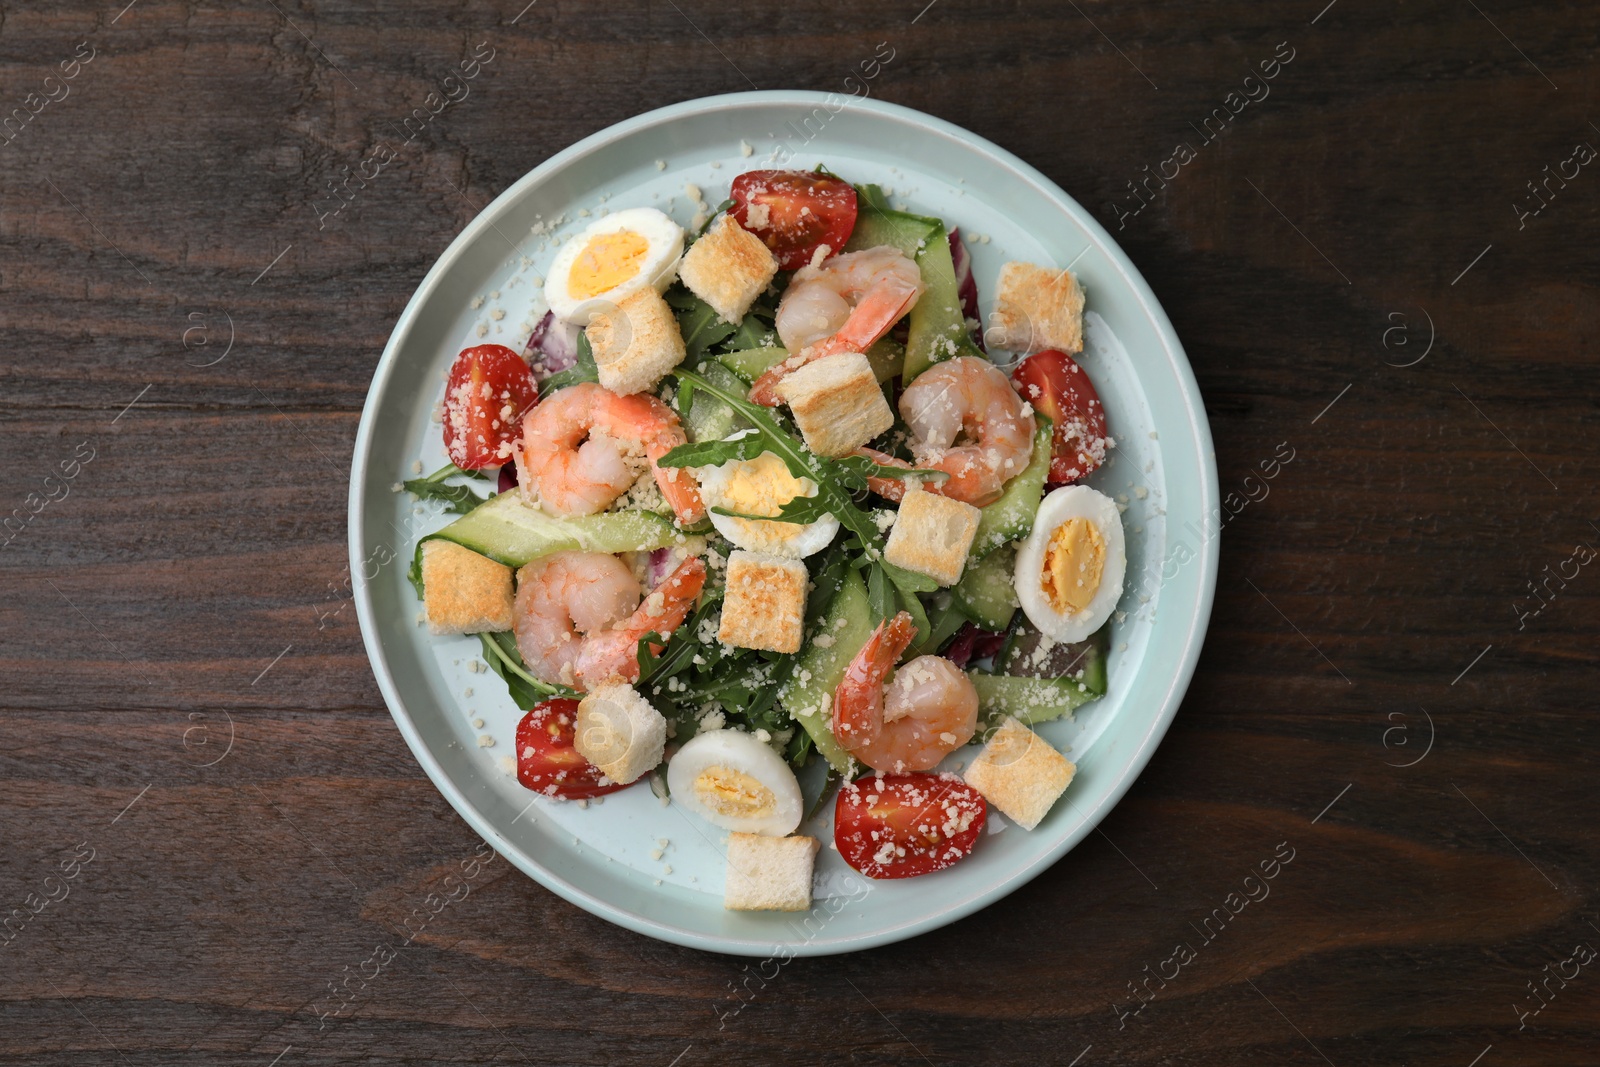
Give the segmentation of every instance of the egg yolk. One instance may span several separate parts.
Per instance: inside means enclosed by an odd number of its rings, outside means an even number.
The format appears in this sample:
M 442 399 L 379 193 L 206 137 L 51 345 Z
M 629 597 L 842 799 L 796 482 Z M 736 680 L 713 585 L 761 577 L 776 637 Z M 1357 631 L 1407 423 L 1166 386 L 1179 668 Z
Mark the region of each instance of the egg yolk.
M 723 508 L 748 515 L 776 515 L 787 502 L 797 496 L 805 495 L 810 487 L 807 482 L 793 476 L 782 459 L 767 451 L 752 460 L 737 462 L 721 493 Z M 742 524 L 754 535 L 780 542 L 794 534 L 796 528 L 792 523 L 746 521 Z
M 1084 518 L 1073 518 L 1054 529 L 1045 551 L 1041 588 L 1051 606 L 1057 613 L 1065 615 L 1085 611 L 1101 585 L 1106 553 L 1105 541 L 1095 525 Z
M 584 299 L 595 297 L 620 285 L 636 276 L 649 250 L 648 239 L 629 229 L 594 235 L 575 260 L 568 277 L 568 289 L 573 298 Z
M 769 814 L 776 808 L 776 798 L 773 792 L 756 778 L 741 771 L 719 765 L 713 765 L 701 772 L 694 781 L 693 786 L 697 798 L 711 811 L 719 815 L 736 818 L 757 817 Z

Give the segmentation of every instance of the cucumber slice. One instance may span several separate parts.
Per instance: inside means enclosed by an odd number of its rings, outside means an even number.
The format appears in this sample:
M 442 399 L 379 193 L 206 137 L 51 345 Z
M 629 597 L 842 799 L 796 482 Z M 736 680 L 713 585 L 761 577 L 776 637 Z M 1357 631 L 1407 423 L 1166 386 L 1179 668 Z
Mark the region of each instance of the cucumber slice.
M 555 552 L 574 550 L 612 553 L 649 550 L 686 542 L 688 536 L 674 526 L 671 518 L 650 512 L 622 511 L 567 518 L 554 518 L 525 503 L 516 491 L 499 494 L 423 541 L 442 537 L 509 566 L 518 567 Z
M 1001 545 L 1026 537 L 1031 530 L 1042 496 L 1050 465 L 1052 442 L 1052 423 L 1047 417 L 1036 413 L 1037 426 L 1029 465 L 1007 483 L 1000 498 L 982 509 L 979 526 L 969 553 L 969 560 L 984 558 Z
M 763 347 L 720 354 L 716 358 L 719 363 L 742 379 L 748 385 L 778 362 L 788 357 L 789 353 L 782 347 Z
M 721 354 L 716 357 L 721 365 L 731 371 L 748 384 L 752 382 L 776 363 L 789 357 L 788 351 L 780 346 L 745 350 Z M 905 355 L 905 347 L 886 336 L 868 348 L 866 355 L 878 382 L 882 383 L 901 374 Z
M 987 357 L 974 341 L 967 325 L 960 298 L 946 229 L 941 223 L 935 234 L 931 235 L 916 258 L 926 290 L 912 308 L 902 380 L 906 385 L 935 363 L 959 356 Z
M 996 726 L 1003 717 L 1010 716 L 1029 726 L 1070 715 L 1071 711 L 1101 696 L 1080 683 L 1070 679 L 1047 679 L 968 672 L 978 694 L 980 723 L 982 727 Z
M 892 210 L 880 187 L 874 185 L 857 186 L 858 212 L 855 227 L 843 250 L 848 252 L 887 245 L 898 249 L 909 258 L 915 258 L 931 242 L 935 230 L 943 230 L 943 223 L 938 219 Z
M 689 411 L 684 417 L 684 424 L 691 442 L 722 440 L 734 432 L 749 427 L 749 423 L 739 416 L 727 402 L 703 391 L 696 391 L 692 396 Z M 699 373 L 714 385 L 727 390 L 742 393 L 745 385 L 734 372 L 719 362 L 708 361 L 699 365 Z
M 858 213 L 856 226 L 844 250 L 853 251 L 884 245 L 892 246 L 917 261 L 926 290 L 912 309 L 902 379 L 907 384 L 934 363 L 962 354 L 987 358 L 971 337 L 962 308 L 946 228 L 941 219 L 893 210 L 878 185 L 858 185 Z
M 877 380 L 881 384 L 902 374 L 906 350 L 905 346 L 885 336 L 869 347 L 865 354 Z
M 790 678 L 778 692 L 778 702 L 812 738 L 818 752 L 840 773 L 849 774 L 853 761 L 834 736 L 831 728 L 833 695 L 849 663 L 866 643 L 874 628 L 865 584 L 854 569 L 848 568 L 839 588 L 815 632 L 809 635 Z M 815 641 L 818 634 L 833 638 L 826 648 Z
M 966 617 L 983 629 L 996 632 L 1005 631 L 1020 606 L 1014 579 L 1015 550 L 1008 546 L 1002 546 L 975 563 L 969 561 L 964 574 L 952 591 L 954 603 Z

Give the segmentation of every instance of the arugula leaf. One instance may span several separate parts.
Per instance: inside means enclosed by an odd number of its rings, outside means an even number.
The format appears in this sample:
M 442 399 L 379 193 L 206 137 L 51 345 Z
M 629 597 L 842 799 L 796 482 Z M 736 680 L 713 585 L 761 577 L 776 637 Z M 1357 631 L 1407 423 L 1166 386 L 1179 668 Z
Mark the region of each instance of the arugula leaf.
M 850 566 L 849 556 L 842 545 L 836 543 L 813 558 L 812 590 L 807 600 L 805 624 L 805 632 L 810 633 L 817 629 L 843 584 Z
M 447 510 L 459 514 L 466 514 L 485 501 L 480 497 L 467 486 L 448 484 L 445 480 L 458 474 L 476 478 L 487 478 L 485 473 L 464 470 L 450 463 L 423 478 L 411 479 L 403 482 L 404 489 L 423 499 L 439 500 L 445 503 Z
M 738 512 L 718 506 L 711 509 L 714 513 L 747 520 L 781 522 L 795 524 L 808 524 L 820 521 L 830 516 L 831 512 L 814 497 L 801 495 L 792 498 L 783 505 L 776 515 L 763 515 Z
M 674 309 L 684 341 L 688 362 L 698 363 L 710 348 L 724 341 L 738 329 L 738 324 L 726 322 L 711 306 L 687 290 L 675 287 L 666 293 L 666 302 Z
M 683 467 L 716 466 L 737 460 L 752 460 L 761 454 L 770 450 L 757 431 L 747 430 L 731 436 L 729 440 L 711 440 L 688 443 L 674 447 L 656 461 L 659 467 Z
M 867 478 L 901 479 L 910 476 L 943 479 L 949 478 L 948 472 L 930 469 L 892 467 L 876 463 L 870 457 L 859 455 L 848 455 L 824 462 L 839 469 L 837 476 L 842 484 L 856 492 L 865 491 L 868 487 Z
M 896 568 L 888 574 L 894 586 L 901 607 L 911 616 L 918 635 L 914 642 L 925 639 L 931 634 L 931 628 L 927 614 L 917 594 L 919 592 L 930 592 L 937 588 L 937 582 L 922 575 Z M 917 581 L 906 580 L 908 577 Z
M 855 185 L 859 202 L 872 213 L 912 220 L 931 226 L 933 225 L 944 226 L 943 220 L 936 217 L 922 215 L 894 208 L 880 185 L 869 183 Z
M 697 232 L 696 237 L 703 236 L 709 229 L 719 215 L 736 205 L 736 201 L 732 199 L 727 199 L 717 206 Z
M 727 340 L 726 347 L 732 351 L 741 351 L 775 346 L 777 342 L 776 333 L 773 323 L 775 313 L 766 308 L 758 306 L 751 309 Z
M 660 635 L 652 632 L 639 641 L 640 688 L 678 673 L 689 664 L 699 647 L 697 634 L 701 623 L 721 604 L 722 593 L 710 594 L 705 601 L 679 625 L 670 638 L 663 641 Z M 659 655 L 652 650 L 651 645 L 663 645 Z
M 837 462 L 817 457 L 780 426 L 769 409 L 752 403 L 739 393 L 721 387 L 693 372 L 680 368 L 671 372 L 678 380 L 691 382 L 699 389 L 726 402 L 745 418 L 767 442 L 763 450 L 778 455 L 794 477 L 811 479 L 819 488 L 814 500 L 840 521 L 841 525 L 856 537 L 866 558 L 882 566 L 898 586 L 918 592 L 931 592 L 938 583 L 884 561 L 876 544 L 882 536 L 873 517 L 855 503 L 849 490 L 839 483 Z M 657 463 L 662 465 L 680 450 L 680 446 Z M 672 465 L 688 465 L 681 462 Z
M 892 617 L 896 612 L 897 598 L 895 589 L 887 573 L 881 565 L 868 563 L 865 576 L 867 587 L 869 607 L 873 622 L 881 623 Z
M 586 333 L 580 331 L 578 336 L 576 361 L 571 367 L 550 376 L 540 384 L 540 396 L 547 396 L 562 388 L 584 382 L 598 382 L 598 374 L 590 343 Z
M 528 671 L 516 646 L 513 634 L 505 632 L 479 634 L 485 660 L 491 670 L 506 682 L 510 695 L 519 708 L 527 710 L 543 700 L 553 697 L 576 697 L 581 695 L 568 687 L 548 684 L 532 676 Z

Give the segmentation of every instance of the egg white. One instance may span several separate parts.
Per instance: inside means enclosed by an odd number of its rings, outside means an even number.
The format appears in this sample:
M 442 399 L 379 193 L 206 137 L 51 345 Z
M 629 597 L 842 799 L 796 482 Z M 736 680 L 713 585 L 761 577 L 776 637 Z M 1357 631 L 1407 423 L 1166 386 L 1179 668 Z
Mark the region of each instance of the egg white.
M 715 825 L 728 830 L 779 837 L 786 836 L 798 826 L 803 812 L 803 798 L 797 779 L 788 765 L 773 749 L 750 734 L 735 729 L 722 729 L 699 734 L 686 743 L 670 760 L 667 767 L 668 788 L 673 801 Z M 730 816 L 707 808 L 693 786 L 702 773 L 714 766 L 745 773 L 772 792 L 775 801 L 771 811 L 752 816 Z
M 738 511 L 729 501 L 729 488 L 734 479 L 757 477 L 750 463 L 737 460 L 719 466 L 696 468 L 696 474 L 703 500 L 708 510 L 708 517 L 716 530 L 738 548 L 792 558 L 805 558 L 823 550 L 832 542 L 840 527 L 838 520 L 830 515 L 811 523 L 803 524 L 764 522 L 758 525 L 754 522 L 716 513 L 716 506 Z M 817 488 L 809 479 L 801 479 L 809 490 L 805 495 L 815 495 Z
M 1026 616 L 1041 632 L 1060 642 L 1082 641 L 1101 627 L 1114 611 L 1122 593 L 1126 569 L 1125 539 L 1119 510 L 1114 500 L 1088 486 L 1074 485 L 1056 489 L 1044 497 L 1037 512 L 1032 531 L 1019 547 L 1013 576 L 1017 593 Z M 1071 519 L 1085 519 L 1097 528 L 1105 544 L 1105 557 L 1100 585 L 1085 610 L 1063 614 L 1055 610 L 1040 586 L 1046 551 L 1054 531 Z
M 684 249 L 685 235 L 684 229 L 663 213 L 653 208 L 630 208 L 599 218 L 563 244 L 548 272 L 544 293 L 547 304 L 558 318 L 584 326 L 607 307 L 648 286 L 663 292 L 673 280 Z M 580 298 L 569 292 L 569 279 L 574 265 L 593 237 L 622 230 L 633 231 L 646 239 L 648 249 L 637 273 L 613 288 L 589 298 Z

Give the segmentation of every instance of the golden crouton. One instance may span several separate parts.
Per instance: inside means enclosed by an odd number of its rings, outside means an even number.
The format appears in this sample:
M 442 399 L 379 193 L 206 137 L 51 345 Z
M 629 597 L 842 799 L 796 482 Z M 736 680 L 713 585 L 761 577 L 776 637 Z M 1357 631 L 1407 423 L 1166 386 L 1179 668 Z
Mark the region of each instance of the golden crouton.
M 574 748 L 613 782 L 626 784 L 634 781 L 660 764 L 663 758 L 667 726 L 665 717 L 630 685 L 623 681 L 601 685 L 583 697 L 579 705 L 574 726 Z
M 840 353 L 816 360 L 788 373 L 776 386 L 776 394 L 787 403 L 808 447 L 818 455 L 832 457 L 847 455 L 892 427 L 894 416 L 882 393 L 870 362 L 862 353 Z
M 1070 354 L 1081 352 L 1084 294 L 1075 276 L 1068 270 L 1056 271 L 1036 265 L 1012 261 L 1002 265 L 997 284 L 995 306 L 984 340 L 992 347 L 1028 353 L 1054 348 Z
M 1024 829 L 1033 829 L 1044 817 L 1075 775 L 1075 765 L 1031 729 L 1008 716 L 963 774 L 963 778 L 989 802 Z
M 781 838 L 733 831 L 729 838 L 724 898 L 725 908 L 732 910 L 806 911 L 810 909 L 814 862 L 821 843 L 816 838 L 800 835 Z
M 597 369 L 599 384 L 621 396 L 651 390 L 665 375 L 685 359 L 686 349 L 676 318 L 663 297 L 652 288 L 646 287 L 628 296 L 612 309 L 596 314 L 586 329 Z
M 809 578 L 806 566 L 800 561 L 735 549 L 730 555 L 726 573 L 726 589 L 718 638 L 724 644 L 791 654 L 799 651 L 803 636 L 805 607 Z
M 884 558 L 892 564 L 932 578 L 945 586 L 953 585 L 960 580 L 981 516 L 981 510 L 967 503 L 919 489 L 906 492 L 899 506 L 897 517 L 884 549 Z
M 513 615 L 512 569 L 450 541 L 434 539 L 423 543 L 421 568 L 426 614 L 431 632 L 435 634 L 457 634 L 507 631 L 512 629 Z
M 727 322 L 740 322 L 755 299 L 772 280 L 778 270 L 778 261 L 760 238 L 747 231 L 729 214 L 723 214 L 714 222 L 709 231 L 695 242 L 681 260 L 678 270 L 680 280 L 697 296 L 708 304 Z

